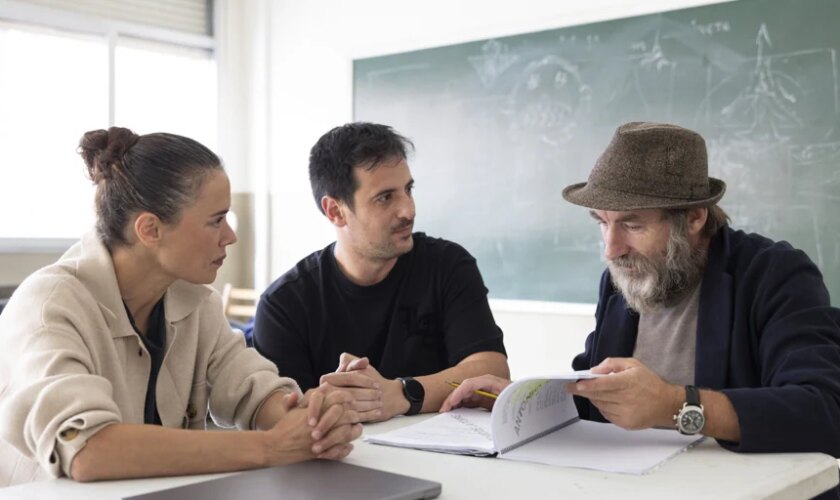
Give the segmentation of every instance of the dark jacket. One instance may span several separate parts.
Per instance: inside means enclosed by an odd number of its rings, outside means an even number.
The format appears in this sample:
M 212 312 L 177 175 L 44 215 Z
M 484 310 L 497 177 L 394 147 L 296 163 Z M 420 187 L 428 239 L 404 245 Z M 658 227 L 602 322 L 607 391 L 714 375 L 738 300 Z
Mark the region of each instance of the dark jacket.
M 730 399 L 738 415 L 741 443 L 719 441 L 722 446 L 740 452 L 822 452 L 840 458 L 840 310 L 832 307 L 821 273 L 805 253 L 784 242 L 774 242 L 761 236 L 723 227 L 711 241 L 701 288 L 696 339 L 695 384 L 699 387 L 722 391 Z M 631 311 L 605 271 L 602 277 L 596 317 L 596 329 L 587 339 L 584 352 L 573 360 L 574 369 L 588 369 L 608 357 L 631 357 L 636 340 L 639 315 Z M 605 421 L 599 411 L 584 398 L 575 398 L 581 418 Z

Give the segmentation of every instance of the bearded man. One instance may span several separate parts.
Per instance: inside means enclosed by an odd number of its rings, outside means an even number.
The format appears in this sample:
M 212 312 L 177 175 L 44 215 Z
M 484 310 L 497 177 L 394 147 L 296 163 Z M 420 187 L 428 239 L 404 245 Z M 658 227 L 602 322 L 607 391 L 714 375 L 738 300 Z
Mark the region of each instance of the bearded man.
M 600 227 L 608 269 L 602 275 L 594 330 L 587 339 L 584 352 L 574 359 L 573 368 L 612 375 L 567 385 L 566 390 L 574 395 L 581 418 L 614 423 L 628 429 L 671 427 L 685 434 L 702 434 L 716 438 L 723 447 L 741 452 L 823 452 L 840 458 L 840 310 L 832 307 L 820 272 L 806 254 L 786 243 L 730 229 L 727 215 L 717 204 L 725 192 L 725 182 L 708 177 L 706 145 L 700 134 L 675 125 L 634 122 L 620 126 L 586 182 L 569 186 L 562 191 L 565 200 L 591 209 L 590 214 Z M 447 399 L 442 409 L 480 403 L 470 392 L 476 389 L 500 391 L 508 382 L 487 375 L 466 381 Z

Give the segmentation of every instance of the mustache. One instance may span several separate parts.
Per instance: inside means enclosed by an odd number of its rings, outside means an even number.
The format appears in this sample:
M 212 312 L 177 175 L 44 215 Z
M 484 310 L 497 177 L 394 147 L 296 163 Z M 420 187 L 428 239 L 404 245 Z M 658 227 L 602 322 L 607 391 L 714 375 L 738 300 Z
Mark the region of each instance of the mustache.
M 407 228 L 412 227 L 414 224 L 414 219 L 403 219 L 398 225 L 393 228 L 393 231 L 400 231 Z
M 639 255 L 627 254 L 608 261 L 609 266 L 615 268 L 622 270 L 629 270 L 631 269 L 637 272 L 645 274 L 656 272 L 658 267 L 652 259 Z
M 705 249 L 693 249 L 686 237 L 678 235 L 670 238 L 664 255 L 649 257 L 637 254 L 624 255 L 607 262 L 614 283 L 627 301 L 630 308 L 640 312 L 645 312 L 661 305 L 667 305 L 679 299 L 702 279 L 702 273 L 705 266 L 706 256 Z

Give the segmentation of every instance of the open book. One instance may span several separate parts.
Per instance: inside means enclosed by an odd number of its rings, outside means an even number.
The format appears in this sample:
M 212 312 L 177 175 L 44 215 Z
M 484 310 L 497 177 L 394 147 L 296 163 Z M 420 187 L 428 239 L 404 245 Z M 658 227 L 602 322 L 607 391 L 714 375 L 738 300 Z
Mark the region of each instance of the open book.
M 365 440 L 372 443 L 449 453 L 484 456 L 497 455 L 501 458 L 554 465 L 578 467 L 613 472 L 642 474 L 702 439 L 702 436 L 685 436 L 671 429 L 650 429 L 630 432 L 614 425 L 580 420 L 572 397 L 562 389 L 564 385 L 576 380 L 610 375 L 597 375 L 584 370 L 545 377 L 521 379 L 508 386 L 499 396 L 491 413 L 481 409 L 457 409 L 393 431 L 375 435 L 366 435 Z

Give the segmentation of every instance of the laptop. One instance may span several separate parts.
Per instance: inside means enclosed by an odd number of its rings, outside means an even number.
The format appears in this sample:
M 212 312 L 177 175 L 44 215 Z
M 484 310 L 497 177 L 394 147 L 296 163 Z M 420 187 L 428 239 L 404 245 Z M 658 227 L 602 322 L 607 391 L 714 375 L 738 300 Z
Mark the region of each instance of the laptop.
M 324 499 L 331 498 L 354 499 L 382 499 L 407 500 L 436 498 L 442 492 L 440 483 L 335 461 L 314 460 L 305 462 L 249 471 L 221 478 L 124 498 L 124 500 L 171 500 L 179 499 L 226 500 L 234 498 L 253 498 L 264 500 L 279 498 L 288 499 Z

